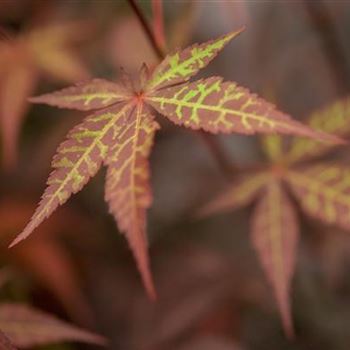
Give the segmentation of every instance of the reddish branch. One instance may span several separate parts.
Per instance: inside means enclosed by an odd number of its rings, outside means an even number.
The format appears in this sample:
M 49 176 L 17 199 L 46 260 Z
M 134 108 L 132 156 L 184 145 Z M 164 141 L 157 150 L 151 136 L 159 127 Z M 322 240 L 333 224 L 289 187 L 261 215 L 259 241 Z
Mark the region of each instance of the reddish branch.
M 199 135 L 200 135 L 214 157 L 218 166 L 227 179 L 232 179 L 233 173 L 233 166 L 227 154 L 221 145 L 215 137 L 204 132 L 200 132 Z M 165 58 L 165 54 L 159 45 L 154 32 L 153 31 L 135 0 L 128 0 L 128 1 L 145 33 L 149 42 L 157 56 L 161 60 Z M 163 23 L 161 13 L 158 13 L 159 19 Z M 162 7 L 158 7 L 158 11 L 162 11 Z
M 160 48 L 164 49 L 166 45 L 163 16 L 163 5 L 162 0 L 152 0 L 153 23 L 153 30 L 156 42 Z

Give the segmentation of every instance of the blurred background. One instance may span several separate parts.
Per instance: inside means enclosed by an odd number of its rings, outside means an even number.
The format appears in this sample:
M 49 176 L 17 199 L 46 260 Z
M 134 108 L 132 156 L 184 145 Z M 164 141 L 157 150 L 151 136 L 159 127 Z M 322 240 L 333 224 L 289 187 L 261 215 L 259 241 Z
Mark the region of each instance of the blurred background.
M 249 208 L 198 220 L 194 219 L 194 211 L 227 185 L 227 181 L 216 164 L 208 147 L 197 134 L 163 121 L 151 158 L 154 203 L 149 213 L 148 231 L 151 261 L 159 298 L 156 303 L 150 302 L 146 296 L 126 241 L 119 233 L 103 199 L 104 170 L 39 228 L 28 240 L 11 250 L 6 247 L 26 224 L 38 202 L 50 170 L 51 157 L 69 129 L 83 118 L 85 114 L 36 105 L 22 104 L 20 116 L 15 122 L 2 118 L 3 160 L 1 173 L 0 228 L 0 301 L 22 301 L 106 336 L 110 340 L 109 349 L 136 350 L 335 349 L 348 349 L 350 345 L 350 286 L 349 235 L 340 230 L 315 223 L 302 225 L 295 273 L 291 296 L 296 338 L 290 342 L 284 335 L 273 295 L 249 241 Z M 213 0 L 174 1 L 164 0 L 166 43 L 169 50 L 210 39 L 245 25 L 246 29 L 199 76 L 217 75 L 235 81 L 278 105 L 280 109 L 302 121 L 310 112 L 347 95 L 350 86 L 350 1 L 235 1 Z M 127 0 L 0 0 L 1 40 L 7 42 L 37 30 L 38 58 L 42 63 L 27 87 L 31 95 L 52 91 L 91 76 L 117 80 L 120 66 L 135 74 L 144 61 L 154 68 L 157 60 Z M 257 137 L 217 136 L 234 164 L 247 165 L 263 160 Z M 70 343 L 40 347 L 44 350 L 94 349 L 91 346 Z M 46 39 L 40 37 L 41 29 L 52 25 L 67 26 L 66 33 L 48 35 Z M 150 1 L 137 1 L 147 18 L 152 22 L 152 9 Z M 16 83 L 10 93 L 1 93 L 1 102 L 6 97 L 16 106 Z M 66 41 L 56 52 L 50 46 L 53 37 Z M 0 58 L 0 73 L 9 68 Z M 10 145 L 14 137 L 19 145 Z

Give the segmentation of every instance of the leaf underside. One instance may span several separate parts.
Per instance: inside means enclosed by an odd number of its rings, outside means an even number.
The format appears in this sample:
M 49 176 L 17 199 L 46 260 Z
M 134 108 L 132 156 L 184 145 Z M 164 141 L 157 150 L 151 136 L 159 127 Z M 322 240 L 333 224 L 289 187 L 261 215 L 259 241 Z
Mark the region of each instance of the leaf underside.
M 335 224 L 345 229 L 350 229 L 350 168 L 340 165 L 322 163 L 317 165 L 304 167 L 300 169 L 288 171 L 286 179 L 289 184 L 292 191 L 299 201 L 303 210 L 309 215 L 329 224 Z
M 251 238 L 263 268 L 274 290 L 279 308 L 283 324 L 287 335 L 292 336 L 293 330 L 290 307 L 289 292 L 291 281 L 295 266 L 295 261 L 296 247 L 299 235 L 296 214 L 287 194 L 282 187 L 281 183 L 276 180 L 266 186 L 266 191 L 257 204 L 253 213 L 252 220 Z
M 159 127 L 152 116 L 143 106 L 137 105 L 129 117 L 128 122 L 121 131 L 118 137 L 118 141 L 111 150 L 110 155 L 106 158 L 107 170 L 105 193 L 105 198 L 109 205 L 109 210 L 114 217 L 121 232 L 125 233 L 136 260 L 148 293 L 154 300 L 155 292 L 149 268 L 149 259 L 147 249 L 146 224 L 146 210 L 151 205 L 152 199 L 151 189 L 149 184 L 150 176 L 150 172 L 148 158 L 153 144 L 154 134 Z

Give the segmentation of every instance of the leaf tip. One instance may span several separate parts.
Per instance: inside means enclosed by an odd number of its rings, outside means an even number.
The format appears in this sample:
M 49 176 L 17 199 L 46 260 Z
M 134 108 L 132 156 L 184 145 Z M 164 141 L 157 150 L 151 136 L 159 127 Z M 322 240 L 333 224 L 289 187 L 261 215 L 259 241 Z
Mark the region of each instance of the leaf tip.
M 25 239 L 30 235 L 33 230 L 32 226 L 31 228 L 31 222 L 22 232 L 15 237 L 15 238 L 10 244 L 8 248 L 10 249 L 12 248 L 19 243 Z
M 24 239 L 20 237 L 20 235 L 18 236 L 12 241 L 8 247 L 10 249 L 14 247 L 16 245 Z
M 295 338 L 295 333 L 294 329 L 293 324 L 290 313 L 289 313 L 285 315 L 282 315 L 282 320 L 283 330 L 287 339 L 291 341 L 292 340 Z
M 238 29 L 234 31 L 232 31 L 226 35 L 226 37 L 228 41 L 231 40 L 240 34 L 244 31 L 245 31 L 246 27 L 244 24 L 243 26 L 242 26 Z
M 147 271 L 143 269 L 140 266 L 141 275 L 144 286 L 145 289 L 148 297 L 152 302 L 156 302 L 157 300 L 157 294 L 156 290 L 151 273 L 149 270 L 149 268 L 147 268 Z

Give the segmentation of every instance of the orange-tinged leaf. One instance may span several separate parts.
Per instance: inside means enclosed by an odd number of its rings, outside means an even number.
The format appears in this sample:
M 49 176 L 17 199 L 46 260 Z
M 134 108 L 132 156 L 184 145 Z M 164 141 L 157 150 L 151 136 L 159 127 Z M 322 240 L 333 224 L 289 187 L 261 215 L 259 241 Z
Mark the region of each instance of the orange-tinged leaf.
M 247 89 L 243 88 L 232 82 L 225 82 L 219 77 L 212 77 L 207 79 L 202 79 L 191 83 L 178 85 L 160 90 L 146 96 L 146 101 L 152 105 L 159 113 L 163 114 L 176 124 L 183 125 L 196 130 L 201 129 L 214 133 L 231 133 L 235 132 L 244 134 L 265 133 L 282 133 L 314 138 L 330 142 L 341 142 L 337 137 L 313 130 L 277 110 L 273 105 L 251 93 Z
M 125 233 L 127 239 L 133 252 L 142 276 L 145 287 L 151 297 L 155 299 L 155 292 L 149 266 L 149 261 L 147 249 L 146 226 L 146 209 L 151 205 L 152 197 L 149 181 L 150 173 L 148 159 L 153 142 L 155 132 L 159 127 L 147 110 L 138 104 L 129 118 L 129 122 L 122 129 L 118 138 L 118 142 L 111 150 L 110 154 L 106 160 L 108 166 L 106 180 L 105 198 L 109 205 L 109 209 L 116 221 L 121 232 Z
M 344 137 L 350 135 L 350 99 L 348 98 L 336 102 L 325 108 L 311 114 L 308 124 L 314 129 L 330 133 Z M 329 151 L 334 145 L 322 143 L 308 139 L 295 138 L 290 147 L 289 151 L 286 155 L 287 159 L 291 161 L 296 161 L 305 160 L 306 158 L 320 156 Z
M 3 350 L 16 350 L 16 349 L 9 339 L 8 339 L 4 333 L 0 330 L 0 349 Z
M 306 213 L 327 223 L 334 224 L 346 229 L 350 229 L 350 170 L 347 166 L 323 163 L 321 164 L 304 167 L 297 170 L 289 170 L 286 175 L 286 179 L 294 193 L 300 202 L 302 208 Z
M 59 320 L 52 316 L 28 306 L 21 304 L 7 303 L 5 304 L 0 304 L 0 328 L 13 344 L 21 348 L 31 348 L 36 346 L 65 341 L 77 341 L 101 345 L 105 344 L 105 339 L 100 336 L 78 328 L 63 321 Z
M 18 137 L 20 127 L 27 108 L 27 98 L 33 91 L 39 76 L 43 73 L 49 73 L 49 75 L 62 80 L 74 81 L 87 79 L 89 75 L 86 69 L 68 45 L 79 31 L 77 25 L 65 25 L 61 24 L 59 25 L 39 28 L 23 33 L 12 39 L 0 41 L 0 110 L 1 128 L 5 167 L 12 168 L 16 161 Z
M 290 310 L 289 291 L 292 278 L 295 266 L 295 255 L 299 232 L 297 222 L 296 214 L 290 201 L 287 194 L 278 180 L 272 180 L 266 188 L 266 192 L 260 199 L 253 214 L 252 223 L 252 241 L 260 260 L 264 270 L 274 290 L 285 330 L 289 336 L 293 336 L 293 329 Z
M 73 41 L 83 36 L 82 32 L 87 32 L 87 26 L 77 22 L 78 23 L 62 23 L 50 26 L 38 28 L 28 33 L 23 35 L 23 39 L 27 47 L 28 53 L 31 57 L 34 65 L 42 72 L 47 73 L 49 76 L 70 82 L 80 81 L 89 78 L 89 74 L 85 66 L 70 46 Z
M 265 172 L 261 172 L 256 174 L 245 176 L 241 179 L 230 185 L 230 189 L 228 189 L 223 193 L 199 210 L 199 216 L 206 216 L 215 213 L 233 210 L 237 208 L 245 205 L 252 201 L 258 193 L 263 187 L 270 178 L 269 174 Z
M 4 164 L 7 169 L 13 167 L 17 160 L 17 149 L 19 133 L 23 117 L 26 112 L 28 106 L 27 99 L 33 91 L 36 80 L 36 72 L 29 66 L 15 64 L 6 64 L 7 68 L 7 72 L 3 72 L 1 75 L 0 90 L 0 117 L 3 151 Z
M 200 44 L 196 44 L 187 48 L 182 51 L 167 56 L 157 67 L 154 71 L 146 87 L 146 91 L 153 91 L 172 85 L 188 81 L 193 76 L 201 69 L 211 62 L 221 50 L 235 37 L 244 30 L 242 28 L 234 32 L 229 33 L 217 39 Z
M 67 51 L 63 51 L 58 48 L 47 51 L 44 51 L 41 55 L 37 57 L 36 61 L 42 72 L 47 74 L 51 77 L 68 82 L 75 82 L 87 79 L 91 77 L 86 68 L 82 63 L 79 57 L 75 53 Z
M 46 188 L 39 205 L 31 220 L 19 236 L 12 242 L 11 246 L 26 238 L 39 225 L 60 205 L 65 203 L 71 195 L 80 191 L 90 178 L 96 174 L 107 155 L 108 150 L 112 143 L 116 141 L 121 125 L 125 124 L 128 115 L 132 107 L 131 104 L 124 104 L 103 109 L 87 117 L 83 122 L 72 129 L 69 133 L 66 141 L 60 145 L 54 158 L 52 164 L 54 170 L 49 177 Z
M 42 103 L 63 108 L 67 108 L 79 110 L 91 110 L 106 107 L 118 102 L 124 101 L 130 98 L 130 93 L 123 87 L 119 84 L 100 79 L 91 79 L 93 80 L 77 84 L 74 86 L 70 87 L 54 92 L 35 97 L 30 98 L 30 102 L 37 103 Z

